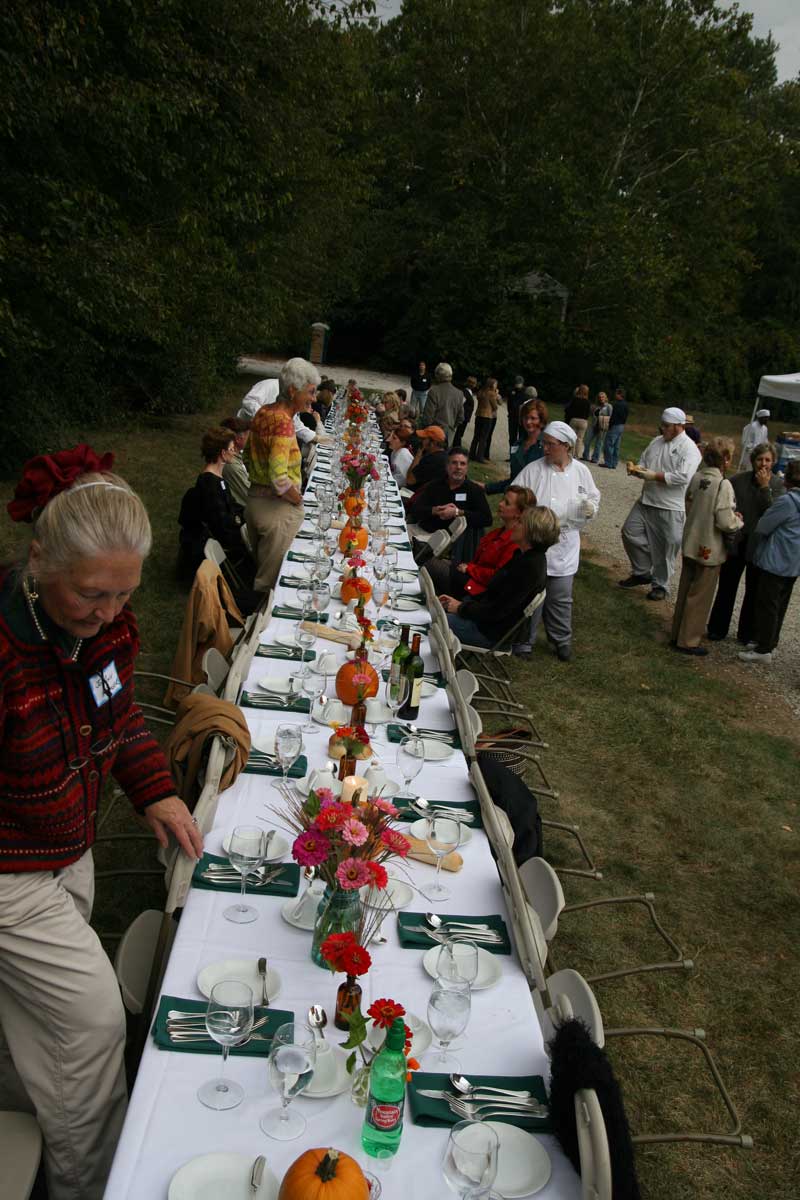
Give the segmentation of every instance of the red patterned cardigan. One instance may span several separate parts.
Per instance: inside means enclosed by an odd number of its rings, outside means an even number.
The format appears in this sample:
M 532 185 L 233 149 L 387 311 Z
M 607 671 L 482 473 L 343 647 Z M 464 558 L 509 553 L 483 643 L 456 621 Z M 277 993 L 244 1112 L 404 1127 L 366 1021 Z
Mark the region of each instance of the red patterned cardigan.
M 97 807 L 104 781 L 110 773 L 138 811 L 176 792 L 163 751 L 146 727 L 133 695 L 133 669 L 140 642 L 133 612 L 126 606 L 112 623 L 83 644 L 76 663 L 51 642 L 43 642 L 32 624 L 28 637 L 14 630 L 0 607 L 0 872 L 57 870 L 77 861 L 94 842 Z M 88 680 L 114 661 L 122 688 L 109 702 L 97 706 Z M 8 596 L 9 581 L 5 572 L 0 572 L 0 585 Z M 108 750 L 93 753 L 89 749 L 110 741 Z

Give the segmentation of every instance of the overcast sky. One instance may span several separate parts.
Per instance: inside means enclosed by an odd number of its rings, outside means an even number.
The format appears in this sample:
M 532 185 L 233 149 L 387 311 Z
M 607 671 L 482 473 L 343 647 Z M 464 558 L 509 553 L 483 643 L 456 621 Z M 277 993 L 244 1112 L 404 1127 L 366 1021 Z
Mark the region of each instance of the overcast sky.
M 765 36 L 770 30 L 779 46 L 776 58 L 779 81 L 796 77 L 800 69 L 800 0 L 740 0 L 740 6 L 743 10 L 752 12 L 754 16 L 754 32 L 759 36 Z M 378 15 L 386 20 L 398 14 L 402 5 L 402 0 L 376 0 Z

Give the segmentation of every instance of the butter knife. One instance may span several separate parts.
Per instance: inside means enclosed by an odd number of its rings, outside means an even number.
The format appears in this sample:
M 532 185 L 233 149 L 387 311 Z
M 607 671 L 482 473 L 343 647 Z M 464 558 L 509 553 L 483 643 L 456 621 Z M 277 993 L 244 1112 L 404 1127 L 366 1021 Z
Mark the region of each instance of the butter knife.
M 260 1155 L 255 1159 L 251 1173 L 250 1180 L 250 1190 L 253 1195 L 257 1194 L 261 1184 L 266 1164 L 266 1159 L 264 1155 Z
M 268 1004 L 267 979 L 267 958 L 262 956 L 258 960 L 257 968 L 262 985 L 262 1006 L 266 1007 Z

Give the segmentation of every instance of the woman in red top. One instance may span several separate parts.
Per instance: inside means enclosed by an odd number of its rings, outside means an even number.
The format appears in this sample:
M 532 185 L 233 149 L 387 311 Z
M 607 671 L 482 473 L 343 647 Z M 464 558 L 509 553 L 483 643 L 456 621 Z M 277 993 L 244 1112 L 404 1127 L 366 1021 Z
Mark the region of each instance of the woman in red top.
M 511 540 L 510 529 L 517 524 L 524 510 L 537 504 L 534 494 L 529 488 L 511 484 L 506 491 L 498 506 L 499 527 L 491 530 L 479 542 L 473 559 L 467 563 L 453 564 L 450 560 L 432 559 L 424 565 L 431 577 L 438 595 L 444 593 L 459 599 L 465 596 L 476 596 L 485 591 L 493 575 L 511 559 L 517 549 L 517 544 Z
M 123 1056 L 126 1021 L 113 968 L 89 922 L 94 888 L 92 854 L 99 800 L 105 782 L 111 775 L 164 847 L 171 832 L 187 855 L 198 857 L 203 840 L 175 789 L 165 758 L 133 698 L 133 668 L 140 641 L 128 600 L 138 585 L 152 535 L 141 499 L 111 470 L 112 455 L 99 458 L 85 445 L 29 461 L 8 511 L 13 520 L 33 521 L 33 538 L 18 567 L 0 569 L 0 1107 L 33 1108 L 43 1132 L 49 1200 L 101 1200 L 124 1115 L 126 1096 Z

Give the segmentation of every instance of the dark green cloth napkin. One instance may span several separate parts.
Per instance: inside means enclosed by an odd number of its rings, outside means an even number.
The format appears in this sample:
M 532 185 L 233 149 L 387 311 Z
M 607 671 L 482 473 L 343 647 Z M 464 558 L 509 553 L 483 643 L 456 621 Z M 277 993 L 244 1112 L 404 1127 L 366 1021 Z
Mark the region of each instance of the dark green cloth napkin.
M 307 540 L 312 540 L 316 536 L 313 532 L 300 530 L 295 536 L 300 539 Z
M 437 943 L 424 934 L 413 932 L 408 927 L 425 926 L 424 914 L 407 911 L 397 913 L 399 939 L 403 947 L 416 949 L 433 947 Z M 496 946 L 488 945 L 480 946 L 491 953 L 506 955 L 511 954 L 511 945 L 505 920 L 500 915 L 474 916 L 446 913 L 441 915 L 443 920 L 451 919 L 471 923 L 478 923 L 487 925 L 503 936 L 504 942 Z
M 247 895 L 271 895 L 283 897 L 296 896 L 299 890 L 300 868 L 297 863 L 267 864 L 267 868 L 282 866 L 282 874 L 271 883 L 265 886 L 258 886 L 249 878 L 247 885 Z M 201 877 L 211 864 L 230 865 L 227 857 L 205 853 L 195 867 L 192 878 L 192 886 L 199 889 L 220 892 L 240 892 L 240 882 L 235 878 L 228 883 L 212 883 Z
M 308 714 L 310 707 L 310 699 L 305 697 L 297 697 L 288 704 L 282 703 L 272 703 L 263 693 L 260 698 L 258 692 L 243 692 L 240 701 L 240 706 L 255 708 L 268 711 L 274 711 L 299 714 Z
M 399 551 L 401 550 L 406 551 L 410 551 L 412 548 L 411 543 L 408 541 L 399 542 L 395 541 L 390 537 L 391 545 L 395 547 Z
M 302 552 L 297 552 L 289 550 L 286 557 L 289 561 L 300 562 L 308 562 L 313 561 L 314 555 L 309 554 Z
M 474 829 L 483 827 L 479 803 L 475 801 L 460 802 L 447 800 L 443 801 L 448 807 L 461 809 L 466 813 L 473 815 L 474 819 L 467 827 Z M 407 806 L 402 799 L 395 801 L 398 811 L 398 820 L 413 822 L 421 819 L 421 814 L 412 808 Z
M 449 1081 L 449 1076 L 445 1074 L 414 1071 L 408 1086 L 409 1105 L 413 1123 L 424 1126 L 447 1126 L 455 1124 L 463 1119 L 452 1112 L 446 1101 L 419 1096 L 419 1089 L 453 1091 Z M 521 1076 L 477 1075 L 468 1070 L 468 1077 L 471 1083 L 477 1086 L 493 1086 L 528 1090 L 543 1103 L 548 1103 L 543 1078 L 535 1075 Z M 492 1115 L 491 1121 L 504 1121 L 530 1132 L 541 1133 L 551 1132 L 550 1118 L 518 1118 Z
M 395 627 L 399 625 L 408 624 L 411 632 L 418 632 L 426 636 L 430 631 L 431 625 L 421 625 L 409 624 L 406 620 L 401 621 L 388 619 L 378 619 L 377 627 L 380 631 L 390 627 Z
M 312 613 L 304 617 L 302 610 L 288 605 L 278 605 L 272 608 L 271 616 L 275 618 L 289 619 L 296 621 L 302 619 L 327 623 L 329 618 L 327 613 L 319 614 Z
M 156 1045 L 160 1048 L 168 1051 L 221 1055 L 221 1047 L 209 1037 L 203 1042 L 175 1043 L 170 1040 L 166 1027 L 168 1011 L 195 1012 L 203 1016 L 207 1009 L 207 1002 L 166 995 L 162 995 L 151 1031 Z M 270 1053 L 272 1037 L 279 1027 L 294 1020 L 294 1013 L 286 1010 L 275 1010 L 256 1007 L 253 1012 L 256 1020 L 267 1014 L 267 1022 L 253 1033 L 253 1038 L 244 1045 L 231 1047 L 230 1053 L 237 1056 L 248 1056 L 265 1057 Z
M 387 723 L 386 729 L 388 741 L 392 743 L 398 743 L 413 735 L 408 726 L 391 723 Z M 457 729 L 454 728 L 449 730 L 437 730 L 436 733 L 448 735 L 448 744 L 454 749 L 462 749 L 460 738 Z M 428 737 L 424 729 L 418 728 L 417 735 L 423 738 Z
M 269 766 L 261 762 L 249 760 L 243 769 L 244 773 L 281 777 L 284 773 L 279 765 Z M 288 778 L 293 779 L 303 778 L 306 774 L 308 769 L 308 760 L 302 754 L 288 771 Z
M 275 645 L 270 645 L 260 644 L 256 651 L 256 657 L 262 657 L 279 659 L 285 661 L 301 661 L 301 653 L 298 649 L 290 650 L 287 648 Z M 302 652 L 302 662 L 312 662 L 316 657 L 316 651 L 312 650 L 306 650 Z
M 446 682 L 445 678 L 441 672 L 426 672 L 425 677 L 426 681 L 434 682 L 437 687 L 441 688 L 446 686 Z M 388 680 L 390 673 L 389 669 L 385 669 L 382 673 L 384 681 Z

